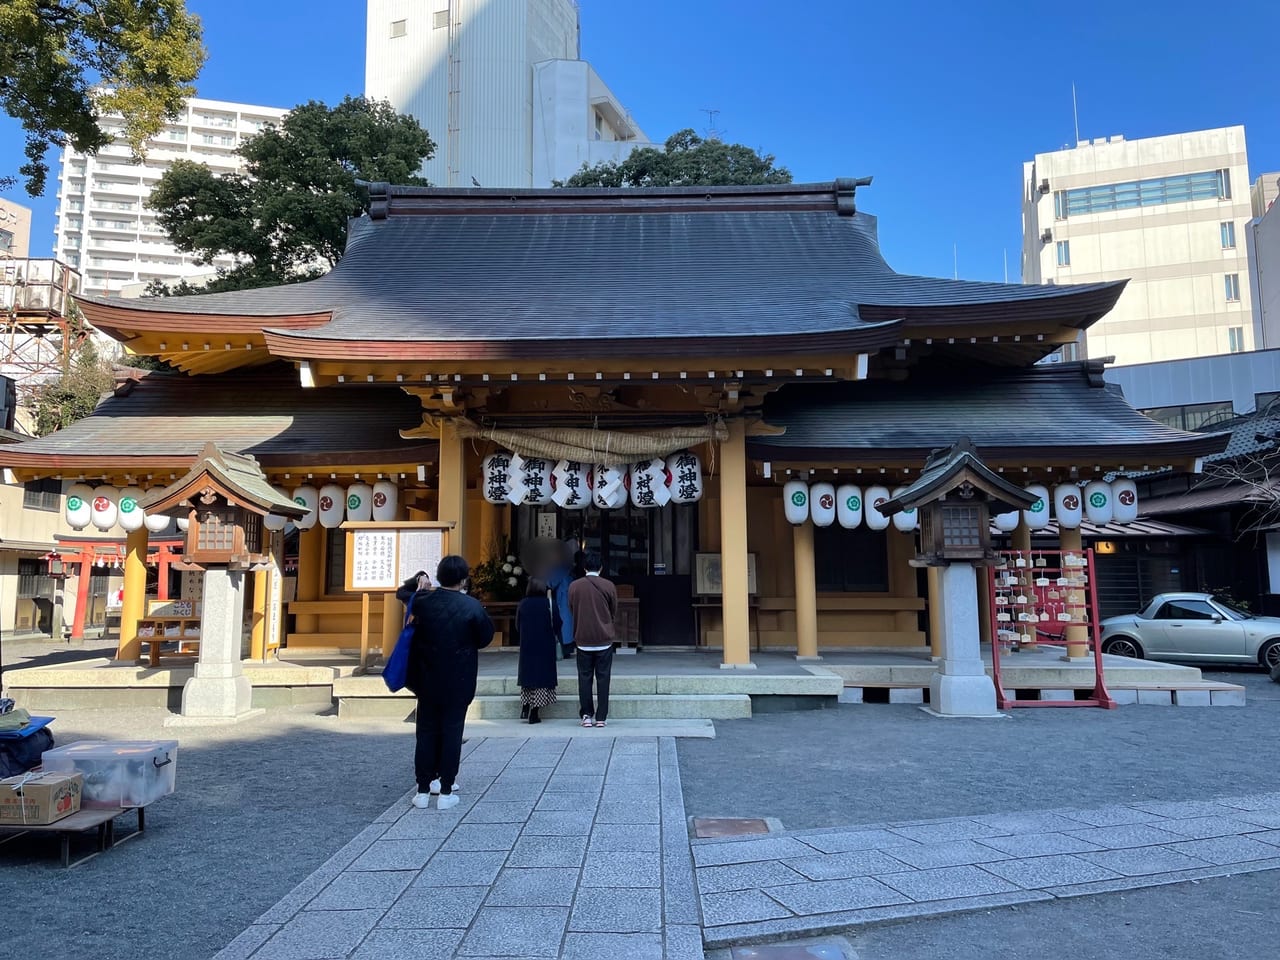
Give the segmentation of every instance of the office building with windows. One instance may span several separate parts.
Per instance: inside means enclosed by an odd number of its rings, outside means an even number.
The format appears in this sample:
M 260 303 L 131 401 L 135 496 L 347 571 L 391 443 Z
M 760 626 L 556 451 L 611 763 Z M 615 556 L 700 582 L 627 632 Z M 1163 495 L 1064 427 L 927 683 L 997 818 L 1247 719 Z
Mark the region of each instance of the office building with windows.
M 623 159 L 637 146 L 651 146 L 646 135 L 590 64 L 580 58 L 578 4 L 572 0 L 433 0 L 422 4 L 405 0 L 368 0 L 365 95 L 390 102 L 398 112 L 413 115 L 437 144 L 435 155 L 423 165 L 422 175 L 438 186 L 542 187 L 567 178 L 587 164 Z
M 1058 358 L 1114 356 L 1119 365 L 1253 350 L 1263 342 L 1252 312 L 1246 235 L 1253 216 L 1244 127 L 1235 126 L 1138 140 L 1117 136 L 1078 143 L 1075 147 L 1037 155 L 1024 164 L 1022 280 L 1027 283 L 1073 284 L 1127 279 L 1129 283 L 1113 311 L 1089 329 L 1074 349 L 1066 347 Z
M 29 254 L 29 244 L 32 214 L 31 209 L 0 197 L 0 258 L 26 258 Z
M 57 221 L 55 227 L 55 257 L 81 271 L 84 293 L 119 296 L 127 288 L 136 294 L 151 280 L 167 281 L 212 274 L 216 268 L 235 264 L 231 257 L 217 259 L 211 264 L 198 264 L 193 256 L 181 253 L 172 246 L 144 202 L 163 173 L 177 158 L 208 164 L 216 173 L 225 174 L 241 169 L 243 160 L 233 152 L 243 140 L 278 120 L 287 112 L 283 109 L 193 98 L 177 117 L 147 144 L 145 161 L 135 164 L 124 142 L 111 143 L 92 157 L 66 147 L 60 161 Z M 114 130 L 121 125 L 108 116 L 103 125 Z

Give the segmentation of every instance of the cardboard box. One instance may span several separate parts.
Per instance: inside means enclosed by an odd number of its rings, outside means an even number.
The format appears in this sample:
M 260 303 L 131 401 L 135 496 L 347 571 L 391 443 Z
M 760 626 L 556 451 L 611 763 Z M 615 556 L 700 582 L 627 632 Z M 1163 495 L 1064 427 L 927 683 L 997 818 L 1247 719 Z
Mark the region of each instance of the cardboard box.
M 52 772 L 34 772 L 0 780 L 0 825 L 48 825 L 80 811 L 83 787 L 83 776 L 78 773 Z

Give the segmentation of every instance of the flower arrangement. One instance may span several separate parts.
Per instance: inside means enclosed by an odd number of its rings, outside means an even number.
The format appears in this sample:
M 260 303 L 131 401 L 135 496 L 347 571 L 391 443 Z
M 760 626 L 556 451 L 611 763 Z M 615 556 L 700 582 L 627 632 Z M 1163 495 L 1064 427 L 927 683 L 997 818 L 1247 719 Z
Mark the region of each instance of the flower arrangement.
M 481 595 L 492 601 L 512 601 L 521 599 L 524 595 L 527 585 L 527 574 L 520 565 L 517 557 L 511 552 L 509 543 L 494 551 L 489 558 L 472 569 L 471 578 L 472 592 Z

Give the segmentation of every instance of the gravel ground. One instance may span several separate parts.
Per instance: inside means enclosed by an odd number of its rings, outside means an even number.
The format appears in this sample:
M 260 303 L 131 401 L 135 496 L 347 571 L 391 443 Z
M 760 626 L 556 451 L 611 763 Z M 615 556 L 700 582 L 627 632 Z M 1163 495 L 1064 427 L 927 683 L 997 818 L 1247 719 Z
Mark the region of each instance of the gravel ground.
M 687 812 L 692 816 L 776 817 L 789 829 L 1098 805 L 1147 799 L 1187 799 L 1280 790 L 1280 687 L 1257 670 L 1207 672 L 1205 677 L 1247 686 L 1246 708 L 1122 707 L 1116 710 L 1032 708 L 1016 710 L 1010 719 L 936 719 L 912 705 L 843 705 L 834 709 L 761 716 L 751 720 L 716 722 L 716 740 L 680 742 L 680 757 Z

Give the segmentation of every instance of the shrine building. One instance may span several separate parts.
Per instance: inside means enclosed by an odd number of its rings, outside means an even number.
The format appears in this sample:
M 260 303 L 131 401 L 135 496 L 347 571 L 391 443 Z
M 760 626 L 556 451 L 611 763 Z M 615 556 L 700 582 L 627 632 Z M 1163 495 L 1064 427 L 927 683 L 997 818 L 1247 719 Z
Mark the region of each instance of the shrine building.
M 784 650 L 808 659 L 839 648 L 925 648 L 942 614 L 935 571 L 915 567 L 917 531 L 912 510 L 886 517 L 874 508 L 917 479 L 931 453 L 967 439 L 986 468 L 1039 495 L 1035 508 L 995 518 L 1018 550 L 1052 517 L 1063 549 L 1082 547 L 1080 499 L 1117 501 L 1097 522 L 1121 522 L 1135 511 L 1123 472 L 1197 469 L 1198 458 L 1221 450 L 1225 439 L 1171 429 L 1140 414 L 1103 383 L 1101 362 L 1035 365 L 1111 310 L 1125 283 L 1041 286 L 948 280 L 898 274 L 881 256 L 875 218 L 856 207 L 866 180 L 737 187 L 513 190 L 371 186 L 367 213 L 352 221 L 344 259 L 319 280 L 262 289 L 140 301 L 78 296 L 85 318 L 132 353 L 162 358 L 178 372 L 152 372 L 107 397 L 92 416 L 50 436 L 0 448 L 0 461 L 21 480 L 69 480 L 83 527 L 110 506 L 127 539 L 119 659 L 138 658 L 155 595 L 147 596 L 147 542 L 166 522 L 142 523 L 140 499 L 186 473 L 207 443 L 254 458 L 272 485 L 312 512 L 296 525 L 296 556 L 280 563 L 284 589 L 272 589 L 266 569 L 253 574 L 252 651 L 352 649 L 362 629 L 360 600 L 344 590 L 345 519 L 428 520 L 452 522 L 450 546 L 476 565 L 548 535 L 599 550 L 626 603 L 625 638 L 645 645 L 720 649 L 724 666 L 748 667 L 756 649 Z M 386 646 L 397 634 L 403 608 L 388 596 L 369 611 L 367 629 Z M 992 612 L 984 597 L 978 605 L 985 640 L 991 638 Z

